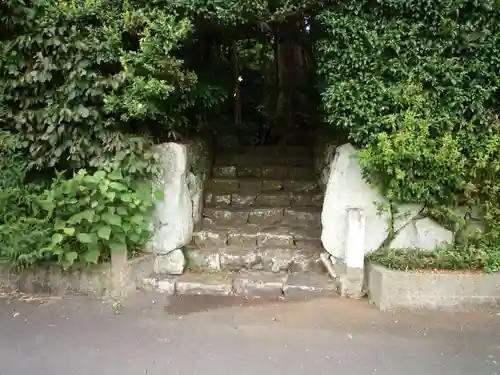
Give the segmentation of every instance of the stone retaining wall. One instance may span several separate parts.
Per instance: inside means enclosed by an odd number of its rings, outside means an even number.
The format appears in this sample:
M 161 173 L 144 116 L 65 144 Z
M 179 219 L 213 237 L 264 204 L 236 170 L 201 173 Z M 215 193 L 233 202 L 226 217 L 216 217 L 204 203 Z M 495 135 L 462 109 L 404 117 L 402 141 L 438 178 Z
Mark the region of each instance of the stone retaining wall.
M 377 264 L 369 264 L 366 270 L 366 280 L 365 285 L 367 289 L 370 302 L 375 304 L 380 310 L 426 309 L 454 310 L 458 311 L 495 308 L 500 307 L 500 273 L 493 274 L 448 272 L 415 272 L 391 270 Z
M 40 294 L 55 296 L 62 296 L 68 294 L 80 294 L 98 297 L 122 297 L 133 291 L 142 284 L 142 280 L 151 274 L 153 263 L 153 256 L 146 255 L 125 262 L 124 267 L 116 267 L 109 263 L 102 264 L 80 270 L 63 271 L 60 267 L 55 266 L 19 272 L 14 272 L 6 268 L 0 268 L 0 286 L 9 289 L 15 290 L 23 293 Z

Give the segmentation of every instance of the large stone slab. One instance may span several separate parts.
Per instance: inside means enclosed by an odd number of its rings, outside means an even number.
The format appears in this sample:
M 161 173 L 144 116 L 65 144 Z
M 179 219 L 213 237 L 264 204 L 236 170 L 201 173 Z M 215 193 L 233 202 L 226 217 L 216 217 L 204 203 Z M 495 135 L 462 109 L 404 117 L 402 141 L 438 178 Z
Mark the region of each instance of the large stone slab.
M 389 233 L 390 213 L 381 208 L 388 206 L 388 201 L 364 180 L 358 160 L 357 150 L 351 144 L 346 144 L 337 148 L 331 167 L 322 210 L 321 220 L 323 229 L 321 237 L 324 247 L 332 256 L 343 259 L 345 258 L 346 241 L 348 230 L 348 220 L 347 215 L 350 209 L 362 210 L 364 217 L 365 237 L 363 250 L 365 254 L 378 249 L 386 239 Z M 422 205 L 403 205 L 398 208 L 398 215 L 394 218 L 396 230 L 404 226 L 422 210 Z
M 257 271 L 245 271 L 240 271 L 234 280 L 233 285 L 235 294 L 252 297 L 279 297 L 283 295 L 283 286 L 286 280 L 286 274 Z
M 283 290 L 286 297 L 290 297 L 321 293 L 322 294 L 336 294 L 338 291 L 338 286 L 335 280 L 325 274 L 309 272 L 302 273 L 289 274 L 285 283 Z
M 216 295 L 227 296 L 232 294 L 232 285 L 233 275 L 229 273 L 214 273 L 204 274 L 186 273 L 178 278 L 176 281 L 176 294 L 181 295 Z
M 387 204 L 386 200 L 375 191 L 364 181 L 357 158 L 357 150 L 352 146 L 349 144 L 338 147 L 332 164 L 326 189 L 321 220 L 323 228 L 321 239 L 326 250 L 335 257 L 344 258 L 347 227 L 347 221 L 346 214 L 348 209 L 355 208 L 363 210 L 366 218 L 366 231 L 371 234 L 366 236 L 365 247 L 366 252 L 376 250 L 385 239 L 387 235 L 389 217 L 386 213 L 379 215 L 378 206 Z
M 418 272 L 390 270 L 377 264 L 370 264 L 367 268 L 367 288 L 370 301 L 382 310 L 405 310 L 432 309 L 462 311 L 484 308 L 488 309 L 500 307 L 500 273 L 488 274 L 469 272 L 442 272 L 422 271 Z
M 187 149 L 186 145 L 179 144 L 170 142 L 156 146 L 160 156 L 161 172 L 156 181 L 157 186 L 163 191 L 164 199 L 160 201 L 156 202 L 152 223 L 153 237 L 147 249 L 158 254 L 167 254 L 172 251 L 184 247 L 191 239 L 194 225 L 192 196 L 188 188 L 187 175 Z
M 431 251 L 441 246 L 447 246 L 453 243 L 453 233 L 440 225 L 431 219 L 427 218 L 422 218 L 422 219 L 410 221 L 396 236 L 390 245 L 391 248 L 400 249 L 418 249 Z

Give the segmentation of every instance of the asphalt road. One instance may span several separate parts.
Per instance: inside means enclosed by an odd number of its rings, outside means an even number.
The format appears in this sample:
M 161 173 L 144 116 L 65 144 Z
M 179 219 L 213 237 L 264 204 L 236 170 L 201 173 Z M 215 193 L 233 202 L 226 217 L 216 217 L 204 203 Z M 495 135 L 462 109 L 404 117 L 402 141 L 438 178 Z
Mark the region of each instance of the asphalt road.
M 220 301 L 206 300 L 171 301 L 166 311 L 163 295 L 139 294 L 118 306 L 82 297 L 59 299 L 23 301 L 0 298 L 0 375 L 75 375 L 79 374 L 104 375 L 196 375 L 257 375 L 318 375 L 322 374 L 453 375 L 500 374 L 500 312 L 460 313 L 381 313 L 364 302 L 339 299 L 320 299 L 299 302 L 245 303 L 236 300 L 219 305 Z

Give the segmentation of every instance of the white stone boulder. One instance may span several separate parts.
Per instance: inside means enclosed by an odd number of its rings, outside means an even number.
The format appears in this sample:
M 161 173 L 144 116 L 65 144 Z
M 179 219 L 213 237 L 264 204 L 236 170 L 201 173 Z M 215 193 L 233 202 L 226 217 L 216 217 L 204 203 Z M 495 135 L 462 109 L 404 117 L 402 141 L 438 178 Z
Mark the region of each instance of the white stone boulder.
M 365 253 L 371 251 L 376 250 L 385 239 L 388 231 L 389 216 L 388 212 L 380 212 L 380 207 L 387 204 L 386 200 L 364 181 L 357 157 L 357 150 L 349 143 L 336 148 L 336 153 L 330 168 L 330 173 L 325 193 L 322 214 L 322 234 L 321 239 L 326 250 L 334 257 L 344 259 L 347 233 L 347 211 L 353 209 L 359 209 L 363 211 L 365 220 L 365 234 L 364 249 Z
M 184 270 L 186 261 L 182 249 L 177 249 L 172 251 L 167 254 L 160 254 L 155 257 L 154 264 L 154 272 L 158 274 L 181 275 Z
M 187 175 L 188 164 L 187 159 L 187 149 L 186 145 L 171 142 L 163 144 L 157 146 L 160 157 L 161 167 L 161 172 L 156 181 L 158 187 L 163 191 L 164 200 L 156 202 L 155 210 L 152 221 L 153 233 L 152 239 L 150 245 L 148 246 L 149 250 L 157 254 L 166 255 L 175 250 L 180 249 L 189 243 L 192 237 L 194 223 L 193 222 L 193 207 L 192 198 L 188 188 Z
M 362 170 L 358 161 L 357 151 L 351 144 L 346 144 L 337 148 L 330 169 L 330 173 L 326 188 L 322 214 L 322 233 L 321 240 L 326 251 L 335 258 L 346 259 L 346 249 L 353 249 L 352 243 L 346 240 L 350 235 L 354 239 L 353 228 L 358 232 L 363 231 L 359 224 L 353 223 L 349 224 L 353 219 L 357 212 L 362 212 L 363 216 L 364 233 L 358 236 L 364 238 L 362 246 L 358 237 L 355 242 L 357 247 L 361 246 L 363 255 L 376 250 L 387 240 L 390 232 L 389 227 L 391 220 L 391 214 L 382 208 L 387 206 L 389 202 L 373 187 L 366 182 L 362 175 Z M 423 205 L 406 204 L 396 207 L 397 212 L 393 218 L 395 231 L 399 230 L 416 217 L 422 211 Z M 442 240 L 446 241 L 449 237 L 449 233 L 442 227 L 440 231 L 433 229 L 433 233 L 439 236 L 443 236 Z M 404 239 L 410 240 L 408 236 L 401 235 L 400 243 Z M 359 263 L 360 255 L 356 255 L 356 263 Z M 411 245 L 415 241 L 411 239 L 407 244 Z M 349 213 L 353 216 L 349 220 Z
M 447 246 L 453 244 L 453 233 L 429 218 L 423 218 L 418 220 L 413 220 L 406 224 L 397 234 L 393 241 L 391 242 L 390 247 L 396 249 L 415 249 L 431 251 L 441 246 Z

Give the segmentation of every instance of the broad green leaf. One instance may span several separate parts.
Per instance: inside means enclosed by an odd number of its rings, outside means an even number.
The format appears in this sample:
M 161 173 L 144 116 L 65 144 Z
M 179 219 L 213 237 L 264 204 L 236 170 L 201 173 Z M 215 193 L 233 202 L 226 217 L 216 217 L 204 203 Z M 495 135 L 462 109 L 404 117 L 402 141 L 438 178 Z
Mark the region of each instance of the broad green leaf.
M 95 215 L 95 210 L 91 209 L 90 209 L 83 211 L 74 215 L 68 219 L 68 223 L 71 224 L 80 224 L 84 219 L 91 223 L 94 221 Z
M 116 213 L 119 215 L 123 217 L 124 216 L 128 214 L 128 212 L 126 208 L 121 206 L 119 206 L 118 208 L 117 206 Z
M 116 195 L 117 194 L 113 191 L 107 191 L 105 194 L 105 195 L 109 200 L 113 201 L 115 199 Z
M 132 201 L 133 199 L 131 195 L 127 193 L 128 194 L 124 194 L 120 196 L 120 198 L 122 201 L 127 203 Z
M 109 245 L 111 252 L 120 252 L 127 251 L 127 247 L 125 243 L 110 243 Z
M 122 172 L 121 169 L 115 169 L 110 173 L 108 174 L 108 178 L 112 180 L 122 180 L 123 178 Z M 120 159 L 118 158 L 118 160 L 122 160 Z
M 103 213 L 101 216 L 102 220 L 103 220 L 108 223 L 108 224 L 117 226 L 121 226 L 122 222 L 121 218 L 119 215 L 108 213 Z
M 111 228 L 107 226 L 104 226 L 100 228 L 97 233 L 99 237 L 99 238 L 107 240 L 109 240 L 111 233 Z
M 130 218 L 130 221 L 135 224 L 141 224 L 144 220 L 144 216 L 142 215 L 136 214 Z
M 76 236 L 76 237 L 80 243 L 87 244 L 94 242 L 94 239 L 92 235 L 87 233 L 78 233 Z
M 65 221 L 58 219 L 57 218 L 54 225 L 54 229 L 59 231 L 60 230 L 64 229 L 66 226 L 66 225 Z
M 75 232 L 75 228 L 71 227 L 66 227 L 68 228 L 64 228 L 63 230 L 66 235 L 72 236 Z
M 98 181 L 99 181 L 103 180 L 106 176 L 106 172 L 102 170 L 101 170 L 94 172 L 93 177 Z
M 64 255 L 65 260 L 71 265 L 73 264 L 78 257 L 78 253 L 73 251 L 71 252 L 66 252 Z
M 59 233 L 55 233 L 52 237 L 52 245 L 57 245 L 61 243 L 64 239 L 64 238 L 63 234 Z
M 113 181 L 111 183 L 110 181 L 109 187 L 117 191 L 124 191 L 128 190 L 126 186 L 120 183 Z
M 98 246 L 88 246 L 88 250 L 82 255 L 87 263 L 97 264 L 101 255 Z

